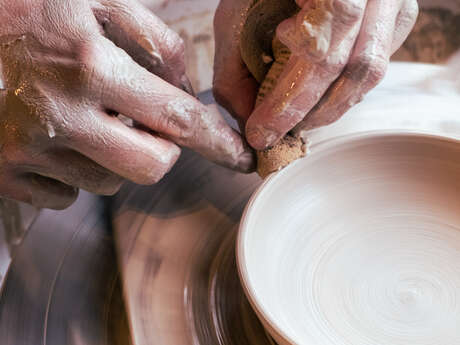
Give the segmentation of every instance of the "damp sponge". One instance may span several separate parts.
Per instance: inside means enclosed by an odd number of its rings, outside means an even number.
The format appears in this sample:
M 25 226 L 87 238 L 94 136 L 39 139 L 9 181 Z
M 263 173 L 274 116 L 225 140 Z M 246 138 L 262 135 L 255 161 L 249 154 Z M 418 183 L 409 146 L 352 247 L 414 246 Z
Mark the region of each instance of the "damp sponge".
M 240 50 L 242 58 L 249 71 L 260 84 L 259 92 L 257 98 L 256 107 L 262 102 L 265 97 L 269 97 L 279 78 L 291 54 L 288 48 L 275 37 L 276 28 L 281 21 L 296 14 L 300 10 L 293 0 L 255 0 L 249 12 L 241 34 Z M 288 134 L 274 146 L 261 151 L 257 152 L 257 170 L 260 176 L 264 178 L 274 171 L 278 171 L 306 154 L 306 146 L 302 139 Z

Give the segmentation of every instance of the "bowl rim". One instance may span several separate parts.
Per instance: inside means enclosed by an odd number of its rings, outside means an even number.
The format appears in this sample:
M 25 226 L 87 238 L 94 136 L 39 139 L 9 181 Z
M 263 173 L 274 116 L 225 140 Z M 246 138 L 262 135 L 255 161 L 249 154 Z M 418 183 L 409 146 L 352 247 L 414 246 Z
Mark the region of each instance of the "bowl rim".
M 305 157 L 294 162 L 288 167 L 278 172 L 270 174 L 254 192 L 246 205 L 242 215 L 238 230 L 236 242 L 236 260 L 238 273 L 243 290 L 251 306 L 264 326 L 277 341 L 281 340 L 290 344 L 297 344 L 272 318 L 264 306 L 258 300 L 254 291 L 255 287 L 250 282 L 248 269 L 245 263 L 247 261 L 244 246 L 245 241 L 249 232 L 248 223 L 256 203 L 267 188 L 277 183 L 280 178 L 290 172 L 291 168 L 307 160 L 310 155 L 342 142 L 355 142 L 372 138 L 401 138 L 405 137 L 414 138 L 424 138 L 453 144 L 460 145 L 460 139 L 446 135 L 438 134 L 428 131 L 409 130 L 405 129 L 389 130 L 376 130 L 347 134 L 326 139 L 312 144 L 310 148 L 314 151 Z

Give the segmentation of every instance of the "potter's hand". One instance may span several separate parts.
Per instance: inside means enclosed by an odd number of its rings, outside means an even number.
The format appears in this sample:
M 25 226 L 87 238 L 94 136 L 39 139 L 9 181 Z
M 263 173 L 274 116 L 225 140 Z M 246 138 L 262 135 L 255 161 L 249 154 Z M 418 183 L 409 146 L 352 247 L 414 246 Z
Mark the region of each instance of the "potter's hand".
M 179 37 L 138 3 L 132 0 L 5 0 L 0 2 L 0 145 L 0 196 L 27 202 L 43 207 L 64 208 L 73 202 L 79 188 L 102 194 L 111 194 L 118 190 L 124 178 L 142 184 L 154 184 L 172 167 L 180 153 L 179 145 L 190 147 L 210 159 L 229 167 L 245 171 L 251 168 L 252 156 L 237 133 L 228 127 L 216 110 L 206 107 L 183 91 L 189 89 L 183 61 L 184 49 Z M 117 112 L 135 121 L 137 127 L 128 126 L 117 117 Z
M 259 86 L 250 74 L 242 61 L 239 47 L 240 33 L 252 0 L 221 0 L 215 19 L 216 49 L 214 91 L 217 99 L 236 116 L 246 122 L 246 135 L 249 142 L 255 149 L 262 149 L 275 143 L 290 130 L 298 131 L 330 124 L 342 116 L 349 108 L 355 104 L 383 78 L 391 55 L 404 41 L 414 24 L 418 11 L 417 0 L 295 0 L 301 10 L 295 17 L 287 19 L 277 27 L 277 38 L 291 50 L 292 54 L 271 94 L 254 110 L 256 95 Z

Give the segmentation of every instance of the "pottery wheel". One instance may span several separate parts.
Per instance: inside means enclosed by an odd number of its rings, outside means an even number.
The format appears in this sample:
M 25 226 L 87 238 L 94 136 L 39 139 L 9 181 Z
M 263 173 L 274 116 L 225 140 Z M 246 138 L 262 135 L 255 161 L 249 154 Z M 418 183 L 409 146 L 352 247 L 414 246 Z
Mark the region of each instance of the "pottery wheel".
M 127 183 L 115 200 L 101 198 L 82 192 L 77 202 L 69 209 L 60 212 L 43 210 L 30 228 L 22 244 L 18 247 L 8 273 L 0 299 L 0 337 L 2 345 L 128 345 L 132 343 L 123 299 L 112 231 L 111 216 L 113 212 L 118 236 L 137 236 L 136 227 L 148 220 L 140 220 L 154 213 L 165 222 L 151 228 L 151 234 L 158 237 L 148 242 L 154 247 L 137 267 L 144 269 L 139 277 L 145 292 L 137 298 L 143 309 L 140 313 L 130 312 L 136 345 L 142 344 L 147 334 L 153 335 L 146 344 L 272 344 L 253 313 L 241 289 L 236 268 L 234 249 L 236 230 L 235 226 L 248 199 L 260 181 L 259 177 L 237 174 L 208 162 L 192 152 L 185 151 L 174 170 L 160 183 L 149 188 Z M 174 230 L 176 224 L 173 218 L 178 215 L 191 215 L 190 228 L 181 234 Z M 175 276 L 167 275 L 166 286 L 157 286 L 157 270 L 160 274 L 170 259 Z M 131 243 L 129 238 L 119 244 L 121 263 L 127 254 L 142 255 L 142 249 L 124 251 Z M 132 227 L 118 228 L 119 222 L 132 220 L 122 211 L 132 207 L 136 210 Z M 218 200 L 208 199 L 209 204 L 205 207 L 205 199 L 215 197 L 215 190 L 222 190 Z M 131 284 L 125 284 L 127 300 L 131 301 Z M 183 253 L 190 253 L 186 264 L 178 262 Z M 139 270 L 124 271 L 127 280 Z M 171 242 L 162 244 L 160 240 L 171 234 Z M 203 95 L 204 102 L 212 102 L 209 92 Z M 224 187 L 218 184 L 222 179 L 233 182 Z M 216 226 L 212 229 L 206 226 L 211 217 Z M 162 299 L 157 307 L 151 307 L 156 298 Z M 160 251 L 163 245 L 168 254 L 165 258 Z M 187 337 L 186 342 L 176 341 L 182 336 Z M 182 250 L 176 253 L 174 248 L 182 246 Z M 203 192 L 200 199 L 198 189 Z
M 76 205 L 62 213 L 43 211 L 30 229 L 10 268 L 0 303 L 0 338 L 5 345 L 65 345 L 128 345 L 130 336 L 123 303 L 108 217 L 105 201 L 83 192 Z M 268 338 L 253 313 L 240 287 L 236 268 L 234 250 L 234 231 L 228 233 L 220 231 L 218 224 L 215 233 L 201 239 L 202 248 L 196 248 L 193 265 L 187 268 L 187 306 L 194 333 L 200 344 L 222 344 L 220 338 L 228 344 L 270 344 Z M 127 193 L 142 204 L 144 196 L 154 203 L 164 197 L 163 191 L 167 188 L 169 196 L 175 197 L 171 184 L 175 186 L 177 182 L 168 178 L 154 189 L 130 185 L 125 187 L 122 193 Z M 235 221 L 253 190 L 252 185 L 244 193 L 233 210 Z M 152 266 L 147 266 L 146 270 L 157 270 L 164 259 L 154 256 L 150 258 Z M 193 153 L 185 154 L 179 165 L 190 164 L 199 159 Z M 193 202 L 184 195 L 183 204 L 178 196 L 178 207 L 191 206 L 194 211 Z M 183 310 L 170 310 L 158 309 L 151 313 L 177 314 Z M 146 290 L 150 284 L 151 272 L 147 272 L 144 277 Z M 155 323 L 142 323 L 148 329 L 155 329 Z M 149 344 L 170 344 L 167 339 Z M 143 310 L 144 317 L 149 320 L 150 312 Z M 171 339 L 175 338 L 177 329 L 172 329 Z M 227 227 L 227 223 L 223 222 L 221 230 Z M 127 203 L 134 201 L 129 197 Z
M 178 164 L 164 180 L 152 187 L 126 186 L 117 197 L 113 210 L 113 222 L 125 297 L 134 341 L 136 345 L 164 344 L 169 345 L 272 344 L 253 313 L 241 289 L 235 265 L 234 238 L 241 215 L 249 197 L 261 181 L 255 174 L 249 176 L 235 173 L 208 162 L 192 152 L 185 150 Z M 447 95 L 451 86 L 436 87 L 436 82 L 451 73 L 440 67 L 417 64 L 393 64 L 388 71 L 386 79 L 366 97 L 366 101 L 356 106 L 338 123 L 307 133 L 312 144 L 351 134 L 368 132 L 401 130 L 447 136 L 460 139 L 458 107 L 451 105 L 459 103 L 458 92 Z M 212 103 L 211 94 L 204 94 L 201 100 Z
M 0 301 L 0 339 L 4 345 L 130 345 L 129 325 L 134 345 L 163 345 L 272 344 L 251 309 L 241 289 L 235 264 L 234 239 L 241 214 L 249 197 L 261 181 L 258 176 L 237 174 L 208 162 L 192 152 L 184 150 L 180 160 L 168 176 L 155 186 L 147 187 L 126 184 L 110 205 L 101 199 L 83 192 L 75 205 L 63 212 L 43 211 L 33 224 L 23 243 L 18 249 L 7 277 Z M 319 141 L 357 131 L 388 130 L 398 128 L 439 133 L 452 131 L 458 134 L 458 107 L 451 111 L 445 106 L 447 98 L 442 94 L 417 85 L 431 76 L 438 78 L 443 69 L 430 66 L 401 64 L 392 66 L 385 81 L 339 123 L 310 134 L 310 140 Z M 407 97 L 411 97 L 411 111 L 418 112 L 415 122 L 388 111 L 408 104 Z M 123 293 L 122 299 L 117 267 L 121 270 Z M 208 92 L 201 98 L 208 103 L 213 101 Z M 126 315 L 123 306 L 123 299 L 126 304 Z
M 122 191 L 119 198 L 123 205 L 117 210 L 114 222 L 124 278 L 125 297 L 128 302 L 135 344 L 239 344 L 270 344 L 269 338 L 253 313 L 240 286 L 235 261 L 235 238 L 238 222 L 247 201 L 260 180 L 257 176 L 245 176 L 231 172 L 204 161 L 191 152 L 186 152 L 170 176 L 156 186 L 149 189 L 135 186 Z M 224 178 L 226 185 L 218 185 L 217 181 Z M 218 189 L 222 194 L 216 199 Z
M 240 217 L 249 198 L 255 189 L 262 181 L 256 174 L 243 175 L 218 166 L 205 160 L 191 151 L 184 150 L 180 159 L 168 176 L 155 186 L 146 187 L 126 185 L 117 196 L 113 210 L 114 226 L 121 270 L 124 278 L 124 290 L 130 316 L 133 338 L 136 345 L 149 344 L 204 344 L 208 345 L 221 344 L 247 345 L 252 344 L 273 344 L 254 314 L 242 290 L 237 272 L 235 254 L 235 238 Z M 213 103 L 210 92 L 200 95 L 204 103 Z
M 104 199 L 82 192 L 77 202 L 70 208 L 61 212 L 43 210 L 31 226 L 22 244 L 18 247 L 8 273 L 0 300 L 0 341 L 2 345 L 130 345 L 129 331 L 122 297 L 118 272 L 116 262 L 107 204 Z

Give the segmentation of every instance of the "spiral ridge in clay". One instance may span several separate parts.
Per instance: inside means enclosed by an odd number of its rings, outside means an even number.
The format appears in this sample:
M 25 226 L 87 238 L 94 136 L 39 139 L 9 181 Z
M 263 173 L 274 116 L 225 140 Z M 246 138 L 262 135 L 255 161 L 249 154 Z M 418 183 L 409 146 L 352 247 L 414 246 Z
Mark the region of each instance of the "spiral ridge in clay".
M 239 257 L 243 280 L 254 305 L 280 344 L 363 345 L 460 345 L 460 148 L 458 143 L 428 137 L 388 135 L 353 139 L 338 139 L 315 150 L 309 159 L 298 162 L 269 182 L 257 196 L 250 208 L 240 243 Z

